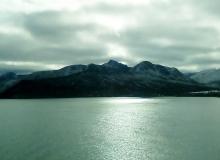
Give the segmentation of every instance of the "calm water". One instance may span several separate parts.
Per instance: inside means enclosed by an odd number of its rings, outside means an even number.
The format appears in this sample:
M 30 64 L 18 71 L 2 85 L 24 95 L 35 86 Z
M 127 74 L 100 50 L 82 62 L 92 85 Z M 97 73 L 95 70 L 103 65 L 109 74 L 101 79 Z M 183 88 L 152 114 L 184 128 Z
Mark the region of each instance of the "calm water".
M 23 100 L 0 100 L 0 160 L 220 160 L 220 99 L 216 98 L 158 98 L 152 99 L 130 98 L 90 98 L 88 99 Z

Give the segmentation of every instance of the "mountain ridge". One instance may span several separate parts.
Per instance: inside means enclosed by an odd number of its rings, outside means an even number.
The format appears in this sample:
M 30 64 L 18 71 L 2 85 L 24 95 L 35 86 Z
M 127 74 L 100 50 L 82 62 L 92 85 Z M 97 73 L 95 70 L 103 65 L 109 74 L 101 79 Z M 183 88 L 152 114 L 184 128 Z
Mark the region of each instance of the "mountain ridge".
M 212 88 L 199 84 L 186 76 L 177 69 L 172 67 L 168 67 L 146 61 L 144 61 L 132 67 L 126 65 L 110 59 L 108 62 L 100 65 L 96 64 L 81 65 L 75 65 L 67 66 L 58 70 L 36 72 L 26 75 L 18 75 L 15 79 L 13 84 L 0 93 L 0 98 L 54 98 L 77 97 L 95 97 L 112 96 L 110 97 L 119 96 L 176 96 L 185 95 L 190 92 L 197 92 L 205 90 L 211 90 Z

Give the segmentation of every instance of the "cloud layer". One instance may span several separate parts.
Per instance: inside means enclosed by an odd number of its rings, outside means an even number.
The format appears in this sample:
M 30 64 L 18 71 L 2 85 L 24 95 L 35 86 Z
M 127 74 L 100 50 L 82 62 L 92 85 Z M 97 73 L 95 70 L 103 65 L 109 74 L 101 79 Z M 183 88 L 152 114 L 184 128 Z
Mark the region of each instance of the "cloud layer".
M 152 0 L 121 0 L 119 1 L 113 0 L 106 2 L 102 0 L 83 0 L 79 1 L 75 0 L 11 0 L 10 3 L 6 0 L 1 0 L 0 7 L 0 69 L 5 70 L 13 69 L 30 70 L 37 70 L 58 68 L 67 65 L 79 63 L 102 63 L 110 59 L 115 59 L 131 65 L 141 61 L 146 60 L 165 65 L 173 66 L 185 71 L 206 69 L 220 67 L 220 12 L 218 8 L 220 2 L 216 0 L 210 1 L 188 0 L 184 1 L 176 0 L 160 0 L 156 1 Z

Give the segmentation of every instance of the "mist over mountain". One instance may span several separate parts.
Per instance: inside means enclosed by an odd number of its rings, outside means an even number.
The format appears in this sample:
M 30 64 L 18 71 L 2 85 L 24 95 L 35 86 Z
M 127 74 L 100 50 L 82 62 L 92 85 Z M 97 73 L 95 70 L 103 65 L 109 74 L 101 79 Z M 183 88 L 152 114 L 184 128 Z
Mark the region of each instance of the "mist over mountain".
M 220 69 L 208 69 L 210 70 L 206 70 L 195 73 L 193 73 L 189 75 L 188 76 L 192 79 L 200 83 L 201 83 L 211 86 L 220 88 Z
M 208 69 L 210 70 L 205 70 L 200 72 L 194 73 L 190 76 L 191 78 L 201 83 L 209 83 L 215 81 L 219 81 L 220 79 L 220 69 Z

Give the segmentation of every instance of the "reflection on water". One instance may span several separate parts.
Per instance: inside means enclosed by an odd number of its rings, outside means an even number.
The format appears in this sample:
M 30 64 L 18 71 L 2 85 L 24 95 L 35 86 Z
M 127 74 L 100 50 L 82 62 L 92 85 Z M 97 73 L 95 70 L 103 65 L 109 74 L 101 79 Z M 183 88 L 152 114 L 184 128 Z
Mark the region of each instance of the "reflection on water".
M 112 99 L 107 99 L 105 102 L 105 107 L 107 107 L 100 118 L 99 126 L 102 129 L 100 133 L 104 134 L 104 138 L 102 141 L 102 147 L 100 148 L 103 152 L 103 156 L 112 159 L 122 159 L 126 160 L 133 159 L 149 159 L 149 153 L 147 142 L 144 135 L 145 133 L 143 126 L 150 127 L 151 120 L 149 119 L 150 115 L 148 116 L 143 115 L 144 112 L 146 112 L 146 108 L 142 106 L 133 107 L 133 105 L 148 104 L 149 108 L 155 100 L 135 98 L 114 98 Z
M 125 97 L 123 98 L 110 98 L 105 100 L 104 102 L 112 104 L 112 103 L 117 105 L 124 104 L 141 104 L 145 103 L 148 104 L 155 103 L 160 100 L 153 99 L 149 99 L 145 98 L 147 99 L 141 98 L 129 98 Z
M 183 159 L 204 160 L 210 159 L 215 160 L 219 160 L 220 156 L 220 138 L 219 140 L 220 130 L 219 126 L 220 118 L 220 100 L 215 98 L 152 98 L 148 99 L 140 98 L 128 98 L 90 98 L 68 99 L 40 100 L 0 100 L 0 160 L 67 160 L 71 159 L 78 160 L 167 160 L 179 160 Z

